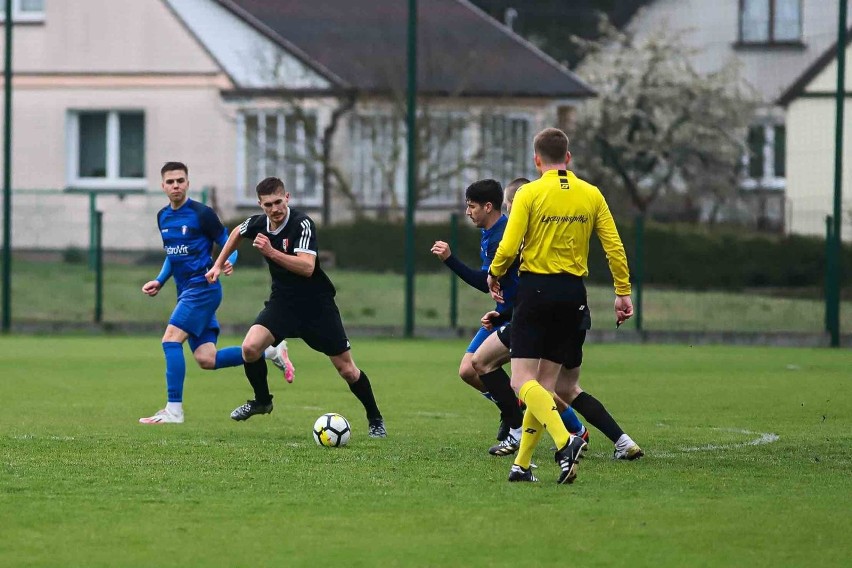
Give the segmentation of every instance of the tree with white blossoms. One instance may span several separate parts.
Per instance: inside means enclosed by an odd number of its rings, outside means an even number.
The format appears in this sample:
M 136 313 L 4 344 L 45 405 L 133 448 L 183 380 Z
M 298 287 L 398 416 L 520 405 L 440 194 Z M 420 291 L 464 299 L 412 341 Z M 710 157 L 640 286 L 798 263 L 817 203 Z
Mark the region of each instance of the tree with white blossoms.
M 577 72 L 597 90 L 598 96 L 580 109 L 572 138 L 579 171 L 606 191 L 612 208 L 624 211 L 626 200 L 642 215 L 647 215 L 654 202 L 664 197 L 678 197 L 688 203 L 710 202 L 712 207 L 709 217 L 713 222 L 721 206 L 736 194 L 742 158 L 746 151 L 745 132 L 758 104 L 756 94 L 741 80 L 738 68 L 732 60 L 715 72 L 704 75 L 698 73 L 689 62 L 695 51 L 684 43 L 682 33 L 661 30 L 650 38 L 641 40 L 604 22 L 604 32 L 599 40 L 591 42 L 574 38 L 587 52 Z

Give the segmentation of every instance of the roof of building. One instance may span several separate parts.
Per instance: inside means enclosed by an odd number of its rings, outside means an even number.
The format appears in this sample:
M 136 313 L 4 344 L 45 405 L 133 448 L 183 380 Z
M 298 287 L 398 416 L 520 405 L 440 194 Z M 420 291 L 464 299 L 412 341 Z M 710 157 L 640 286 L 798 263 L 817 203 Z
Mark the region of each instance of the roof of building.
M 298 58 L 339 88 L 378 93 L 404 92 L 406 85 L 408 7 L 402 0 L 318 0 L 311 2 L 300 0 L 217 0 L 220 4 Z M 572 72 L 465 0 L 431 0 L 418 2 L 418 91 L 423 94 L 466 96 L 507 96 L 561 98 L 592 97 L 596 92 Z
M 831 46 L 827 49 L 809 66 L 805 70 L 791 86 L 784 91 L 776 101 L 778 105 L 786 106 L 799 97 L 804 94 L 809 84 L 833 61 L 837 58 L 837 41 L 834 41 Z M 846 39 L 846 48 L 852 43 L 852 28 L 847 30 Z

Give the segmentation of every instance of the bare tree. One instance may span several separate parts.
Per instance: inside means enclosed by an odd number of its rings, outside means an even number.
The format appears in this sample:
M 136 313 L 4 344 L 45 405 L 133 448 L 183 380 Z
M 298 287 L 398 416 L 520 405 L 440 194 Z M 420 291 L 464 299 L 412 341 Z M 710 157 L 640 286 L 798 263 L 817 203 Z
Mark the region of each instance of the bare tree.
M 339 93 L 329 121 L 318 136 L 316 145 L 308 144 L 306 153 L 285 156 L 288 163 L 303 164 L 312 162 L 321 166 L 325 222 L 330 219 L 329 203 L 332 194 L 342 196 L 356 219 L 364 214 L 365 205 L 375 206 L 380 217 L 393 219 L 400 218 L 403 212 L 404 196 L 397 191 L 407 159 L 405 128 L 406 106 L 405 74 L 399 71 L 405 68 L 404 54 L 390 44 L 384 45 L 380 41 L 372 45 L 368 57 L 353 58 L 353 74 L 367 77 L 381 88 L 369 95 L 359 95 L 354 90 Z M 474 42 L 463 54 L 449 60 L 426 53 L 421 54 L 420 76 L 438 75 L 453 78 L 452 85 L 443 93 L 418 96 L 417 135 L 417 203 L 445 195 L 451 201 L 461 194 L 460 180 L 479 168 L 483 153 L 476 136 L 470 136 L 470 130 L 479 127 L 482 113 L 466 108 L 447 104 L 466 90 L 470 66 L 481 56 Z M 280 50 L 259 49 L 252 59 L 267 84 L 280 85 L 280 89 L 263 89 L 263 97 L 274 97 L 285 111 L 304 131 L 316 130 L 314 105 L 292 87 L 300 78 L 289 57 Z M 339 162 L 340 155 L 335 151 L 334 143 L 343 120 L 347 115 L 351 121 L 361 121 L 358 128 L 351 131 L 350 146 L 363 145 L 370 162 L 359 175 Z M 377 201 L 365 204 L 364 196 L 368 189 Z M 369 182 L 374 187 L 362 187 Z
M 677 196 L 693 202 L 709 198 L 714 205 L 713 217 L 725 201 L 735 195 L 738 187 L 738 169 L 745 150 L 744 134 L 759 100 L 740 78 L 738 69 L 732 61 L 713 74 L 700 75 L 689 62 L 693 52 L 684 42 L 682 33 L 663 31 L 642 41 L 605 23 L 602 38 L 593 42 L 577 40 L 588 53 L 579 71 L 599 92 L 579 114 L 575 144 L 580 162 L 587 175 L 605 187 L 623 195 L 636 210 L 644 215 L 658 198 Z

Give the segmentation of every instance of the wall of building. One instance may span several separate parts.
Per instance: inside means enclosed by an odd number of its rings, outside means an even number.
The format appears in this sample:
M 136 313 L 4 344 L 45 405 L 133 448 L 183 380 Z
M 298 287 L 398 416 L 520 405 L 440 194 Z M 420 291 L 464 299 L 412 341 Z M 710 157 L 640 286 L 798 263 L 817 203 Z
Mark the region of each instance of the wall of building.
M 833 213 L 835 157 L 836 91 L 837 65 L 834 60 L 806 87 L 804 96 L 798 98 L 789 105 L 787 115 L 787 230 L 794 233 L 825 235 L 825 216 Z M 842 198 L 844 215 L 842 233 L 844 240 L 852 242 L 852 96 L 847 94 L 844 107 L 843 176 Z M 852 93 L 852 74 L 847 67 L 845 92 Z M 846 54 L 847 63 L 852 57 L 852 47 L 847 47 Z
M 758 46 L 738 47 L 739 33 L 739 0 L 717 0 L 710 5 L 706 0 L 655 0 L 635 16 L 629 27 L 640 37 L 651 37 L 664 31 L 683 30 L 686 44 L 696 48 L 692 60 L 697 70 L 703 73 L 714 71 L 733 58 L 740 62 L 742 75 L 762 96 L 766 102 L 772 102 L 804 72 L 837 38 L 838 3 L 821 0 L 802 0 L 802 46 Z

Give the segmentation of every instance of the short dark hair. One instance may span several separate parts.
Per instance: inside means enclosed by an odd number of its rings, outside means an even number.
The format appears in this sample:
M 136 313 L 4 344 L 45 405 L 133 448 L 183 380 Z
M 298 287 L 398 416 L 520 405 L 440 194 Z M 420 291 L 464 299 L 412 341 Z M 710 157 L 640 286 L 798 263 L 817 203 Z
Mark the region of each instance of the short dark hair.
M 468 187 L 465 192 L 465 200 L 483 205 L 487 203 L 492 203 L 493 207 L 498 210 L 501 208 L 503 200 L 503 189 L 500 183 L 493 179 L 484 179 L 475 182 Z
M 167 171 L 177 171 L 179 170 L 184 171 L 188 177 L 188 167 L 184 163 L 175 161 L 169 161 L 164 164 L 161 169 L 161 177 L 163 177 Z
M 523 177 L 519 177 L 511 181 L 506 187 L 504 193 L 504 197 L 505 201 L 510 202 L 514 201 L 514 196 L 516 192 L 521 186 L 525 184 L 530 183 L 529 179 Z
M 555 128 L 546 128 L 536 135 L 534 141 L 534 151 L 545 164 L 557 164 L 564 163 L 568 150 L 569 140 L 566 134 L 562 130 Z
M 256 191 L 258 198 L 265 195 L 271 195 L 280 189 L 285 192 L 284 182 L 280 179 L 276 177 L 267 177 L 257 184 Z

